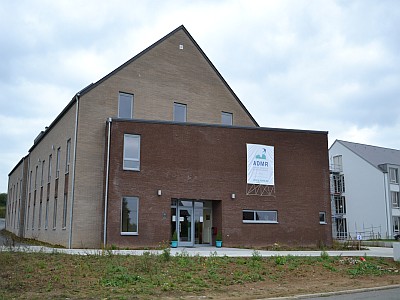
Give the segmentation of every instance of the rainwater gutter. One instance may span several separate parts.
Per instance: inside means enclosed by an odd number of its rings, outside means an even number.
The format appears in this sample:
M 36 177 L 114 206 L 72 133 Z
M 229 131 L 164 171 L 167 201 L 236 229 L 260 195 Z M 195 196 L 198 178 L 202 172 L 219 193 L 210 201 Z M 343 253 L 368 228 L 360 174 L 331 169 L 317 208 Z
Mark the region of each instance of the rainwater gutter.
M 106 248 L 107 240 L 107 220 L 108 200 L 108 196 L 109 176 L 110 154 L 110 136 L 111 132 L 112 118 L 108 118 L 107 123 L 108 128 L 107 139 L 107 153 L 106 172 L 105 193 L 105 200 L 104 198 L 105 203 L 104 208 L 104 219 L 103 238 L 103 243 L 104 249 Z

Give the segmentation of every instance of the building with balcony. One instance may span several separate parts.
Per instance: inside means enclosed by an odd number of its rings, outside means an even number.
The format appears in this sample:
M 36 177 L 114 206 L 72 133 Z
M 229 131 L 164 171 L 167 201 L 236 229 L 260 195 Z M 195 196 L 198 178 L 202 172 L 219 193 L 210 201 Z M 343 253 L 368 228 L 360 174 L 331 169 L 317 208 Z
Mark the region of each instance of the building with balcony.
M 399 185 L 400 151 L 393 149 L 336 140 L 329 149 L 331 177 L 331 193 L 333 237 L 338 239 L 353 238 L 360 234 L 363 239 L 378 238 L 392 238 L 399 233 L 400 216 L 399 195 Z

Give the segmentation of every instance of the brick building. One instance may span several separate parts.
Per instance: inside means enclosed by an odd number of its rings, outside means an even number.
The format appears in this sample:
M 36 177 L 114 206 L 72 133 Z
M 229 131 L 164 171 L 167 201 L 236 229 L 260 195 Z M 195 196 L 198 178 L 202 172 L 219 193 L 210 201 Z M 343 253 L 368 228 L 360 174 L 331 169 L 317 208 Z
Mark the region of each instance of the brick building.
M 329 190 L 329 174 L 326 132 L 260 128 L 257 123 L 184 27 L 181 26 L 106 76 L 77 93 L 52 124 L 39 134 L 29 152 L 10 173 L 6 225 L 6 229 L 18 235 L 72 248 L 91 248 L 109 244 L 132 248 L 154 246 L 171 238 L 172 231 L 179 232 L 179 246 L 213 245 L 216 229 L 223 233 L 224 245 L 231 246 L 267 245 L 277 242 L 286 244 L 309 245 L 318 243 L 331 244 L 331 238 Z M 248 184 L 246 178 L 247 143 L 274 147 L 274 184 Z

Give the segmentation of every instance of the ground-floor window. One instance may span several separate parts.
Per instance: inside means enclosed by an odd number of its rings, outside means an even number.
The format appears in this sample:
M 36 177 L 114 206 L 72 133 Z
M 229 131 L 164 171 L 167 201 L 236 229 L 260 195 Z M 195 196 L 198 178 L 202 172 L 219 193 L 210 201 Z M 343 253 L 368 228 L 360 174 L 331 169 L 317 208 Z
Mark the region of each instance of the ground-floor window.
M 339 239 L 343 239 L 347 238 L 348 233 L 347 232 L 347 222 L 346 218 L 336 218 L 335 220 L 336 238 Z
M 138 209 L 139 201 L 138 197 L 123 197 L 122 199 L 121 218 L 121 235 L 137 235 L 138 233 Z
M 393 217 L 393 230 L 394 234 L 399 234 L 400 232 L 400 217 Z
M 271 211 L 251 210 L 243 210 L 243 223 L 278 223 L 277 215 L 277 211 Z
M 326 217 L 326 212 L 319 212 L 319 223 L 322 224 L 327 224 Z

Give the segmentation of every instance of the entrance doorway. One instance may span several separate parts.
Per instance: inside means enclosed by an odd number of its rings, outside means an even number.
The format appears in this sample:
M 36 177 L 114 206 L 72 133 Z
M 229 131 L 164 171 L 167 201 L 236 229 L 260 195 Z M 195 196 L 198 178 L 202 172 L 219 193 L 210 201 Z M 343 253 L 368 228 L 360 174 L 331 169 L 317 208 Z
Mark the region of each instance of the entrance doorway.
M 197 245 L 210 245 L 212 242 L 212 205 L 211 201 L 206 201 L 182 199 L 172 199 L 171 204 L 171 236 L 176 230 L 178 238 L 178 246 L 187 247 L 191 247 Z

